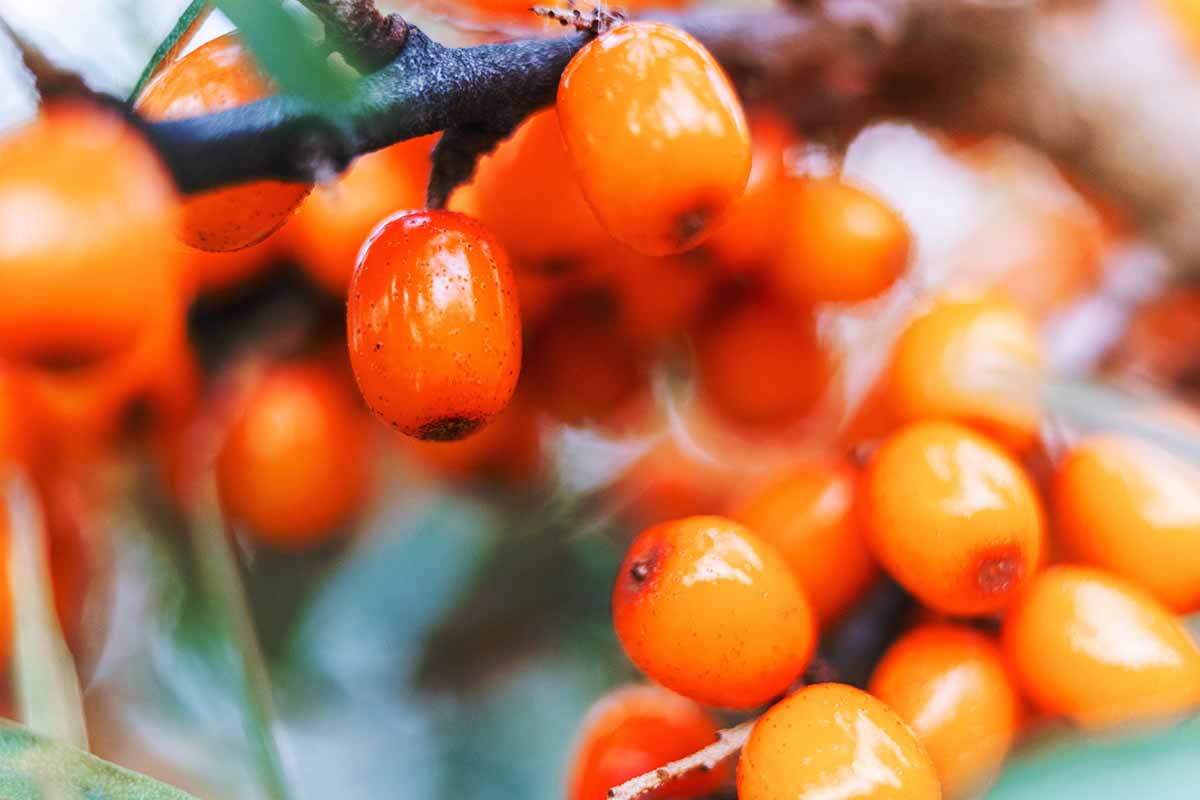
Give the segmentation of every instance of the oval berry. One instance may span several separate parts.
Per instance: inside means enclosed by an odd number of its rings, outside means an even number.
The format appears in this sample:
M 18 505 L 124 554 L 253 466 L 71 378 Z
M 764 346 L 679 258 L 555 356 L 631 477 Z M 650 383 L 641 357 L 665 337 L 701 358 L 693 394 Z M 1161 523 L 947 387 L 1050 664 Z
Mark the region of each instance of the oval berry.
M 477 222 L 453 211 L 400 213 L 380 224 L 364 246 L 349 287 L 347 323 L 351 364 L 364 399 L 378 417 L 396 429 L 417 438 L 448 441 L 462 438 L 481 427 L 502 411 L 513 395 L 521 363 L 521 330 L 514 279 L 504 251 L 489 232 Z
M 853 687 L 839 684 L 819 684 L 805 688 L 774 706 L 757 721 L 741 754 L 737 771 L 738 800 L 825 799 L 852 800 L 939 800 L 941 793 L 934 767 L 919 741 L 898 715 L 879 700 Z
M 743 192 L 750 169 L 749 133 L 744 113 L 728 79 L 711 54 L 690 35 L 663 23 L 637 22 L 618 26 L 589 42 L 571 59 L 560 80 L 557 104 L 562 133 L 586 199 L 611 234 L 632 248 L 655 256 L 687 250 L 704 239 Z
M 613 594 L 613 616 L 618 636 L 631 661 L 650 677 L 666 687 L 705 704 L 734 708 L 750 708 L 778 696 L 799 676 L 807 664 L 814 645 L 814 619 L 808 602 L 785 561 L 773 548 L 744 527 L 728 519 L 712 516 L 686 518 L 650 527 L 635 539 L 620 568 Z
M 881 565 L 922 602 L 944 613 L 968 615 L 998 611 L 1010 601 L 1023 582 L 1031 577 L 1039 563 L 1044 533 L 1041 504 L 1026 473 L 1005 451 L 980 435 L 955 423 L 923 422 L 906 426 L 886 440 L 871 460 L 866 475 L 863 501 L 864 527 L 868 541 Z
M 1105 727 L 1135 720 L 1188 713 L 1200 706 L 1200 651 L 1180 621 L 1149 594 L 1121 578 L 1094 569 L 1074 566 L 1054 566 L 1038 576 L 1004 619 L 1003 647 L 1024 693 L 1042 711 L 1065 716 L 1086 727 Z

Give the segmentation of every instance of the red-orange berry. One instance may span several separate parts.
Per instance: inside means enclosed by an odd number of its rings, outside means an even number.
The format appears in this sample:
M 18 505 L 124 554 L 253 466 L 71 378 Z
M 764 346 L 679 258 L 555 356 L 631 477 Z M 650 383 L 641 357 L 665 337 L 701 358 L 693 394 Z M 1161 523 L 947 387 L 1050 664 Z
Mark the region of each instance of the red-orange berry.
M 777 547 L 795 573 L 823 624 L 836 619 L 860 597 L 877 575 L 877 568 L 860 530 L 855 508 L 858 477 L 851 466 L 841 463 L 814 463 L 797 466 L 777 475 L 741 499 L 735 507 L 731 516 Z
M 815 635 L 814 619 L 808 601 L 786 562 L 773 548 L 743 526 L 722 517 L 693 517 L 654 525 L 636 538 L 620 567 L 613 593 L 613 616 L 618 636 L 631 661 L 650 677 L 666 687 L 707 705 L 749 709 L 779 695 L 801 674 L 811 656 Z
M 981 435 L 954 423 L 926 422 L 906 426 L 885 441 L 871 459 L 866 475 L 862 500 L 864 530 L 879 563 L 922 602 L 944 613 L 964 615 L 983 614 L 1001 610 L 1038 568 L 1043 538 L 1043 516 L 1040 502 L 1026 473 L 1005 451 Z
M 730 82 L 711 54 L 690 35 L 663 23 L 638 22 L 618 26 L 589 42 L 571 59 L 560 80 L 557 107 L 564 139 L 586 198 L 607 230 L 632 248 L 655 256 L 686 250 L 703 240 L 742 193 L 750 170 L 750 148 L 746 118 Z
M 32 123 L 0 141 L 0 299 L 0 356 L 72 365 L 113 354 L 129 347 L 143 334 L 161 304 L 172 304 L 179 291 L 182 255 L 172 241 L 177 201 L 170 179 L 152 148 L 113 111 L 76 103 L 57 103 L 46 106 Z
M 875 670 L 868 690 L 898 713 L 917 734 L 937 769 L 946 798 L 976 797 L 998 772 L 1017 733 L 1021 715 L 1020 696 L 1006 668 L 999 645 L 983 633 L 961 625 L 929 624 L 910 631 L 891 646 Z
M 694 702 L 659 687 L 635 685 L 612 690 L 594 705 L 581 725 L 571 762 L 566 800 L 606 800 L 608 790 L 630 779 L 688 755 L 716 741 L 718 727 L 714 719 Z M 719 765 L 716 769 L 689 774 L 643 796 L 654 799 L 699 797 L 717 790 L 731 778 L 729 765 Z
M 1059 466 L 1054 480 L 1054 505 L 1056 528 L 1075 556 L 1135 582 L 1178 613 L 1200 611 L 1200 471 L 1156 445 L 1126 436 L 1092 436 L 1073 447 Z
M 145 89 L 136 104 L 138 111 L 150 119 L 165 120 L 187 118 L 226 110 L 261 99 L 272 93 L 274 87 L 261 72 L 235 32 L 213 39 L 164 67 Z M 291 183 L 268 180 L 205 192 L 186 200 L 180 236 L 187 244 L 202 250 L 225 251 L 241 249 L 261 241 L 282 226 L 312 187 L 306 183 Z
M 865 300 L 880 294 L 894 283 L 906 268 L 911 250 L 911 235 L 904 221 L 892 208 L 869 192 L 840 180 L 803 178 L 790 180 L 782 194 L 785 202 L 772 213 L 782 218 L 778 226 L 779 235 L 773 254 L 771 275 L 781 294 L 802 305 L 826 301 L 851 303 Z
M 300 550 L 320 543 L 360 510 L 368 485 L 368 420 L 347 379 L 318 362 L 275 367 L 250 393 L 240 408 L 217 457 L 217 475 L 222 505 L 227 516 L 246 524 L 257 539 L 278 550 Z
M 819 684 L 805 688 L 772 707 L 755 725 L 740 756 L 737 773 L 738 800 L 779 800 L 786 798 L 853 800 L 939 800 L 941 793 L 935 769 L 921 744 L 898 715 L 879 700 L 855 688 L 839 684 Z
M 1003 637 L 1005 652 L 1023 691 L 1042 712 L 1063 715 L 1086 727 L 1105 727 L 1135 720 L 1181 714 L 1195 710 L 1200 703 L 1200 651 L 1181 622 L 1165 607 L 1132 583 L 1099 570 L 1066 565 L 1052 567 L 1035 578 L 1005 619 Z
M 396 429 L 421 439 L 454 440 L 472 433 L 497 415 L 512 398 L 521 364 L 521 327 L 514 280 L 504 250 L 480 223 L 452 211 L 429 211 L 394 215 L 379 226 L 363 248 L 349 288 L 347 325 L 351 363 L 363 397 L 378 417 Z

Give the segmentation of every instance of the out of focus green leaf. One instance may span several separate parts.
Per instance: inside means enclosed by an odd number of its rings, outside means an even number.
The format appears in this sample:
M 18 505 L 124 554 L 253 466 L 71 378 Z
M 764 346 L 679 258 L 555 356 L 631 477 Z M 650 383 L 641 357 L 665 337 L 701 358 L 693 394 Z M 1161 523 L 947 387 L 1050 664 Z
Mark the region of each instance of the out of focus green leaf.
M 1044 744 L 1016 757 L 987 796 L 987 800 L 1171 800 L 1195 800 L 1200 784 L 1200 720 L 1194 719 L 1163 731 L 1102 741 L 1074 735 L 1051 744 Z
M 15 472 L 7 482 L 4 505 L 8 511 L 10 588 L 15 618 L 14 668 L 18 703 L 22 720 L 35 731 L 82 748 L 87 749 L 87 733 L 79 685 L 74 663 L 65 642 L 55 609 L 46 552 L 45 530 L 39 504 L 27 479 Z
M 150 58 L 129 95 L 129 101 L 135 101 L 147 84 L 157 73 L 162 64 L 171 60 L 188 41 L 192 35 L 207 18 L 213 9 L 207 0 L 192 0 Z
M 21 726 L 0 719 L 0 796 L 6 800 L 46 800 L 50 798 L 86 798 L 90 800 L 196 800 L 183 791 L 92 756 L 81 750 L 43 737 Z
M 306 35 L 300 20 L 278 0 L 214 0 L 214 4 L 237 26 L 243 40 L 253 53 L 261 66 L 289 93 L 307 100 L 320 108 L 329 108 L 349 95 L 351 83 L 346 74 L 335 69 L 325 56 Z

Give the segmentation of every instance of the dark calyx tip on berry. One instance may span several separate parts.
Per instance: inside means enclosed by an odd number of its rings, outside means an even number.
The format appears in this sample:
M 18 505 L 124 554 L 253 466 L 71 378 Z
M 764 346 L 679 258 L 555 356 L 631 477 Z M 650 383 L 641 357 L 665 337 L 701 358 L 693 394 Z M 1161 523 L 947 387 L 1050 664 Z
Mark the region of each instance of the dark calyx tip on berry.
M 675 223 L 675 233 L 678 243 L 682 246 L 690 245 L 706 230 L 714 215 L 712 210 L 706 206 L 699 206 L 684 212 L 677 217 Z
M 978 587 L 987 594 L 1000 594 L 1006 592 L 1018 583 L 1023 576 L 1024 566 L 1019 554 L 1015 552 L 1000 552 L 986 555 L 979 559 L 976 580 Z
M 444 417 L 425 424 L 416 433 L 417 438 L 428 441 L 450 442 L 462 439 L 481 428 L 485 421 L 481 418 L 462 415 Z

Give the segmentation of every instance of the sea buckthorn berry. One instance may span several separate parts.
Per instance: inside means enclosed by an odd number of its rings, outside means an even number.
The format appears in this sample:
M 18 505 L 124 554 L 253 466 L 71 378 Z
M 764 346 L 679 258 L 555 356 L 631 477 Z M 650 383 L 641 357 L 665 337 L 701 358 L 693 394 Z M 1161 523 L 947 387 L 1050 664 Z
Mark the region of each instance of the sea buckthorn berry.
M 1054 506 L 1056 529 L 1077 557 L 1133 581 L 1178 613 L 1200 611 L 1200 470 L 1158 446 L 1128 436 L 1108 435 L 1091 437 L 1074 446 L 1059 466 L 1054 481 Z
M 49 104 L 31 124 L 0 141 L 0 301 L 0 357 L 74 364 L 110 355 L 129 347 L 143 332 L 159 305 L 172 302 L 179 290 L 182 254 L 171 238 L 178 204 L 170 179 L 151 147 L 113 111 L 77 103 Z
M 887 439 L 873 456 L 867 469 L 862 500 L 864 526 L 868 541 L 881 565 L 922 602 L 943 613 L 963 615 L 984 614 L 1001 610 L 1037 569 L 1043 541 L 1043 518 L 1040 502 L 1026 473 L 1005 451 L 983 436 L 952 422 L 922 422 L 906 426 Z
M 946 798 L 975 797 L 998 772 L 1014 739 L 1021 718 L 1020 696 L 1007 670 L 999 645 L 983 633 L 961 625 L 929 624 L 910 631 L 893 644 L 874 671 L 868 690 L 898 713 L 908 723 L 926 749 L 937 770 Z
M 270 238 L 240 250 L 219 252 L 200 250 L 177 243 L 177 247 L 186 250 L 185 284 L 189 294 L 210 293 L 218 294 L 250 282 L 277 261 L 281 254 L 278 239 Z
M 857 476 L 853 468 L 844 463 L 815 463 L 797 466 L 775 477 L 740 500 L 731 516 L 777 547 L 792 568 L 811 602 L 822 624 L 835 620 L 859 598 L 876 577 L 877 568 L 859 528 L 855 507 Z
M 868 191 L 836 179 L 791 179 L 782 193 L 784 203 L 773 212 L 780 219 L 771 275 L 781 294 L 800 304 L 823 302 L 857 302 L 879 295 L 894 283 L 906 268 L 911 248 L 911 235 L 905 223 L 896 211 Z
M 714 742 L 719 728 L 713 718 L 694 702 L 656 686 L 626 686 L 610 691 L 594 705 L 581 725 L 571 762 L 567 795 L 568 800 L 606 800 L 608 790 L 630 779 L 688 755 Z M 724 764 L 712 770 L 691 773 L 644 796 L 650 798 L 688 798 L 711 794 L 731 778 L 729 766 Z
M 478 222 L 452 211 L 431 211 L 397 214 L 379 225 L 364 246 L 349 288 L 347 321 L 351 364 L 364 398 L 378 417 L 396 429 L 418 438 L 447 441 L 467 436 L 499 414 L 513 396 L 521 364 L 521 329 L 516 289 L 506 255 L 494 237 Z
M 262 99 L 272 93 L 273 87 L 261 72 L 236 33 L 229 33 L 207 42 L 176 61 L 166 65 L 146 87 L 136 104 L 138 111 L 150 119 L 167 120 L 187 118 L 226 110 Z M 266 180 L 205 192 L 190 198 L 185 202 L 180 237 L 188 244 L 201 250 L 222 251 L 237 250 L 259 242 L 281 227 L 311 189 L 311 184 Z
M 815 407 L 827 385 L 830 372 L 828 357 L 818 341 L 815 320 L 810 312 L 787 308 L 767 302 L 751 302 L 733 310 L 702 331 L 696 342 L 697 368 L 703 397 L 731 420 L 751 425 L 771 426 L 796 422 Z
M 842 684 L 818 684 L 805 688 L 772 707 L 755 725 L 741 754 L 737 771 L 738 800 L 780 800 L 784 798 L 854 800 L 939 800 L 941 793 L 935 769 L 921 744 L 900 717 L 881 701 L 860 690 Z
M 977 428 L 1015 449 L 1025 449 L 1035 441 L 1039 428 L 1040 410 L 1037 398 L 1043 363 L 1037 332 L 1032 320 L 1020 309 L 995 297 L 944 301 L 911 323 L 896 342 L 886 380 L 887 401 L 892 414 L 902 422 L 934 417 L 954 419 Z
M 652 348 L 681 333 L 695 320 L 702 308 L 713 272 L 707 262 L 689 255 L 663 258 L 643 255 L 617 246 L 599 260 L 597 269 L 614 294 L 621 325 L 627 335 L 640 346 Z
M 632 544 L 619 570 L 613 594 L 613 615 L 618 637 L 633 663 L 659 684 L 704 704 L 732 708 L 750 708 L 778 696 L 801 674 L 813 652 L 815 633 L 814 618 L 807 599 L 783 558 L 768 544 L 741 525 L 722 517 L 708 516 L 669 521 L 645 530 Z
M 319 284 L 335 295 L 344 296 L 356 263 L 359 251 L 374 227 L 386 217 L 398 211 L 418 209 L 424 206 L 431 143 L 427 137 L 400 143 L 360 158 L 331 186 L 318 188 L 304 200 L 294 218 L 281 234 L 290 253 Z
M 1003 647 L 1024 694 L 1043 712 L 1062 715 L 1085 727 L 1106 727 L 1131 721 L 1186 713 L 1200 705 L 1200 653 L 1181 622 L 1149 594 L 1127 580 L 1090 568 L 1063 565 L 1050 568 L 1036 577 L 1004 619 Z
M 570 271 L 602 250 L 614 247 L 617 243 L 601 226 L 581 192 L 561 135 L 557 112 L 552 109 L 534 114 L 520 126 L 511 138 L 501 143 L 492 154 L 481 159 L 473 179 L 475 216 L 496 235 L 519 271 L 539 271 L 556 274 Z
M 663 23 L 637 22 L 616 27 L 585 45 L 569 62 L 559 85 L 557 108 L 564 139 L 586 198 L 607 230 L 630 247 L 648 254 L 663 255 L 687 250 L 704 239 L 743 192 L 751 165 L 747 121 L 729 80 L 710 53 L 690 35 Z
M 318 544 L 361 509 L 369 481 L 367 470 L 369 428 L 367 418 L 347 378 L 318 362 L 275 367 L 245 398 L 217 457 L 217 477 L 222 505 L 227 515 L 248 525 L 252 534 L 265 544 L 278 550 L 299 550 Z

